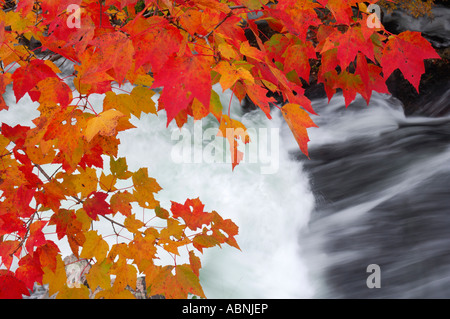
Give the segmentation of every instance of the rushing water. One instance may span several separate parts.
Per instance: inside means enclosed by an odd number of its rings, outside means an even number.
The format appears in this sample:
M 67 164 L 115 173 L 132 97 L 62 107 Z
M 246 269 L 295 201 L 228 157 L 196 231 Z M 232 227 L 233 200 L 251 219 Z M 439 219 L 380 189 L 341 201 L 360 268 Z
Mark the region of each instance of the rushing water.
M 450 279 L 450 167 L 450 117 L 436 118 L 414 117 L 405 118 L 399 102 L 386 96 L 375 95 L 368 108 L 361 99 L 345 109 L 342 97 L 334 98 L 328 106 L 325 100 L 314 103 L 320 115 L 316 120 L 320 128 L 311 132 L 310 154 L 311 160 L 304 162 L 316 200 L 315 208 L 308 228 L 301 241 L 307 251 L 303 257 L 307 261 L 316 289 L 315 297 L 350 298 L 401 298 L 450 297 L 448 286 Z M 381 269 L 381 289 L 367 289 L 366 280 L 369 275 L 365 270 L 369 264 L 378 264 Z M 293 151 L 294 157 L 300 157 Z

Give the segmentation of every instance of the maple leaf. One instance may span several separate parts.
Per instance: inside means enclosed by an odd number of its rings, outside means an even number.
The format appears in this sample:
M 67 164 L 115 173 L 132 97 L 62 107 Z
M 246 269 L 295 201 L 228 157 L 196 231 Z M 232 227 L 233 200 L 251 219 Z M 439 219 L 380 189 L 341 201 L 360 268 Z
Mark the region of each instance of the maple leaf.
M 221 74 L 220 80 L 219 82 L 221 86 L 223 91 L 224 91 L 230 88 L 234 85 L 236 81 L 241 80 L 245 80 L 250 83 L 254 83 L 254 79 L 250 72 L 246 69 L 242 67 L 237 67 L 236 65 L 228 63 L 224 61 L 222 61 L 213 69 L 217 72 Z
M 115 32 L 113 33 L 106 33 L 90 41 L 90 44 L 97 47 L 99 51 L 97 55 L 101 57 L 99 68 L 105 70 L 112 68 L 115 74 L 115 78 L 119 84 L 121 84 L 131 66 L 131 63 L 133 59 L 134 49 L 132 42 L 123 32 Z
M 364 91 L 364 86 L 360 76 L 356 74 L 350 73 L 346 71 L 342 71 L 337 77 L 334 88 L 341 88 L 344 96 L 346 108 L 355 98 L 356 94 Z
M 66 234 L 71 232 L 67 230 L 74 226 L 74 224 L 76 221 L 76 217 L 74 211 L 65 209 L 60 209 L 58 212 L 52 215 L 50 220 L 49 225 L 56 225 L 56 232 L 58 239 L 59 239 L 63 238 Z
M 114 214 L 118 212 L 119 212 L 125 216 L 130 216 L 132 207 L 130 203 L 134 201 L 136 201 L 135 200 L 134 196 L 130 193 L 126 191 L 122 192 L 118 192 L 112 195 L 110 202 L 111 208 Z
M 11 74 L 9 73 L 3 73 L 5 74 L 0 74 L 0 92 L 1 96 L 0 97 L 0 111 L 4 110 L 8 110 L 8 106 L 5 102 L 3 96 L 6 90 L 6 86 L 11 82 Z M 0 24 L 0 28 L 4 28 L 1 23 Z
M 153 209 L 159 205 L 159 201 L 155 200 L 153 194 L 158 192 L 162 189 L 159 185 L 154 178 L 150 178 L 148 175 L 148 168 L 141 168 L 133 174 L 132 179 L 135 190 L 133 191 L 133 195 L 138 202 L 141 207 Z
M 86 232 L 85 237 L 86 235 L 86 241 L 83 246 L 82 250 L 80 254 L 80 258 L 87 258 L 89 259 L 95 257 L 98 263 L 99 262 L 103 261 L 107 255 L 108 249 L 109 251 L 109 246 L 107 242 L 102 238 L 102 236 L 97 234 L 97 231 L 89 230 L 91 231 Z
M 136 69 L 145 64 L 150 63 L 153 72 L 157 72 L 161 68 L 162 68 L 169 58 L 180 50 L 180 44 L 182 41 L 183 37 L 180 33 L 180 30 L 173 26 L 164 18 L 155 15 L 148 18 L 138 17 L 123 27 L 123 30 L 130 34 L 135 50 L 135 65 Z M 141 45 L 144 43 L 152 44 L 150 45 Z
M 297 75 L 301 77 L 309 83 L 310 72 L 310 68 L 311 70 L 309 59 L 316 59 L 316 53 L 312 45 L 309 41 L 296 44 L 290 45 L 287 49 L 284 54 L 285 58 L 284 65 L 284 69 L 285 73 L 287 73 L 294 69 L 297 73 Z
M 384 48 L 381 63 L 383 70 L 383 77 L 387 80 L 394 70 L 398 68 L 404 76 L 413 86 L 419 93 L 419 86 L 421 77 L 425 70 L 423 59 L 439 59 L 440 57 L 436 52 L 428 41 L 422 37 L 420 32 L 406 31 L 396 36 L 390 36 Z
M 137 220 L 135 214 L 131 214 L 125 219 L 124 224 L 124 225 L 127 229 L 129 231 L 132 233 L 136 233 L 139 232 L 139 229 L 146 225 L 140 220 L 138 218 Z
M 144 271 L 148 266 L 153 265 L 153 260 L 157 251 L 155 244 L 159 235 L 158 231 L 154 228 L 149 227 L 144 231 L 144 235 L 137 233 L 134 238 L 129 244 L 124 255 L 134 260 L 134 262 L 137 266 L 140 271 Z
M 30 225 L 29 229 L 29 236 L 26 242 L 25 247 L 28 251 L 33 251 L 34 247 L 38 247 L 46 243 L 47 242 L 43 233 L 42 230 L 47 224 L 49 222 L 45 221 L 35 221 Z
M 358 53 L 357 61 L 357 65 L 356 69 L 355 74 L 359 75 L 364 85 L 364 89 L 358 93 L 362 94 L 368 105 L 371 97 L 372 91 L 376 91 L 380 93 L 384 93 L 389 94 L 389 91 L 383 78 L 381 75 L 382 69 L 379 67 L 371 63 L 369 64 L 364 56 Z
M 373 61 L 375 60 L 373 50 L 372 40 L 366 40 L 363 35 L 360 28 L 355 27 L 351 27 L 344 33 L 339 33 L 341 32 L 334 33 L 335 37 L 330 36 L 336 41 L 339 42 L 337 54 L 337 58 L 342 69 L 345 69 L 350 63 L 354 61 L 359 51 L 363 52 L 367 57 Z
M 60 292 L 67 288 L 66 284 L 67 280 L 64 261 L 62 259 L 60 255 L 56 255 L 56 267 L 52 267 L 44 266 L 43 271 L 42 284 L 49 284 L 48 290 L 50 297 L 57 293 L 60 294 Z
M 124 117 L 123 113 L 113 109 L 104 111 L 97 116 L 90 119 L 87 123 L 86 130 L 84 131 L 84 135 L 89 143 L 97 134 L 104 136 L 111 136 L 115 135 L 117 131 L 117 127 L 119 118 Z
M 55 271 L 56 269 L 57 263 L 56 259 L 59 252 L 59 248 L 58 247 L 53 241 L 49 240 L 47 240 L 45 244 L 40 246 L 37 248 L 36 253 L 39 257 L 40 264 L 48 267 L 52 270 Z
M 13 84 L 13 88 L 15 96 L 17 102 L 27 93 L 33 88 L 41 81 L 49 77 L 57 77 L 54 71 L 42 60 L 38 59 L 31 60 L 26 66 L 22 66 L 15 70 L 15 71 L 12 75 Z
M 217 245 L 220 245 L 220 241 L 215 237 L 211 235 L 207 235 L 206 232 L 206 228 L 205 231 L 200 234 L 197 234 L 193 239 L 193 246 L 202 253 L 203 253 L 203 248 L 208 248 L 213 247 Z
M 52 78 L 47 78 L 39 82 L 34 89 L 29 92 L 30 96 L 33 101 L 38 101 L 42 104 L 54 104 L 58 103 L 62 106 L 67 107 L 72 100 L 72 92 L 70 88 L 67 84 L 55 77 L 50 77 Z M 32 94 L 36 92 L 38 94 Z
M 245 84 L 244 87 L 245 86 L 247 93 L 250 99 L 266 114 L 267 118 L 271 119 L 272 118 L 270 114 L 270 103 L 276 103 L 276 101 L 273 97 L 269 97 L 267 96 L 268 90 L 256 84 L 252 85 Z
M 336 24 L 349 24 L 353 21 L 351 19 L 353 15 L 352 9 L 351 7 L 359 2 L 359 0 L 349 0 L 345 1 L 339 0 L 318 0 L 318 2 L 329 9 L 332 13 L 336 20 Z
M 201 267 L 201 263 L 200 258 L 195 255 L 194 251 L 190 250 L 192 251 L 189 251 L 189 263 L 194 273 L 198 278 L 199 275 L 199 270 Z
M 234 237 L 238 234 L 238 227 L 232 220 L 228 219 L 223 219 L 216 211 L 212 211 L 213 219 L 213 224 L 211 228 L 213 232 L 213 236 L 217 239 L 222 243 L 227 243 L 227 244 L 236 248 L 240 250 L 240 248 L 236 241 Z
M 83 245 L 85 241 L 85 237 L 83 231 L 83 225 L 77 217 L 81 215 L 78 211 L 76 216 L 72 210 L 60 209 L 57 213 L 53 214 L 50 220 L 49 225 L 56 225 L 56 231 L 58 239 L 60 239 L 66 236 L 70 247 L 74 255 L 78 257 L 78 248 Z M 90 220 L 88 224 L 90 226 Z
M 29 296 L 30 294 L 24 282 L 15 277 L 11 271 L 0 269 L 0 299 L 22 299 L 24 295 Z
M 245 126 L 240 122 L 236 120 L 230 118 L 225 114 L 221 117 L 218 135 L 228 139 L 231 154 L 232 168 L 234 171 L 235 166 L 238 165 L 243 158 L 243 153 L 238 150 L 238 140 L 240 140 L 246 144 L 250 142 L 250 137 Z
M 114 283 L 115 289 L 120 290 L 124 290 L 128 286 L 135 288 L 136 286 L 136 277 L 137 271 L 134 266 L 127 263 L 123 260 L 119 259 L 119 262 L 113 264 L 110 270 L 110 274 L 115 274 L 116 276 Z
M 301 109 L 298 104 L 289 103 L 282 106 L 282 114 L 288 125 L 293 133 L 296 140 L 301 150 L 306 156 L 310 156 L 308 154 L 307 143 L 309 142 L 309 138 L 307 132 L 307 128 L 312 127 L 317 127 L 317 125 L 312 121 L 307 112 Z
M 209 63 L 205 57 L 196 55 L 192 56 L 188 55 L 186 56 L 170 58 L 164 66 L 154 74 L 155 81 L 152 88 L 163 86 L 164 87 L 159 99 L 167 113 L 167 126 L 175 117 L 179 112 L 186 109 L 195 97 L 205 106 L 209 106 L 211 91 L 211 77 Z
M 94 291 L 98 287 L 105 290 L 111 288 L 111 277 L 109 271 L 113 265 L 106 259 L 101 262 L 95 263 L 91 268 L 86 276 L 86 279 L 92 291 Z
M 203 290 L 200 284 L 199 278 L 188 264 L 176 265 L 176 272 L 175 277 L 176 285 L 180 288 L 182 292 L 181 296 L 186 299 L 189 293 L 203 298 L 207 298 L 206 297 Z
M 0 241 L 0 250 L 1 264 L 2 264 L 8 269 L 10 269 L 13 259 L 14 256 L 18 257 L 20 256 L 21 248 L 21 244 L 19 241 L 13 240 L 9 240 L 7 241 Z
M 86 212 L 90 218 L 94 219 L 92 220 L 97 220 L 97 216 L 100 215 L 112 214 L 113 213 L 111 209 L 109 204 L 107 203 L 105 199 L 107 198 L 108 194 L 103 192 L 95 192 L 91 193 L 92 197 L 87 198 L 83 203 L 83 207 Z
M 321 24 L 321 21 L 318 17 L 314 9 L 321 6 L 311 0 L 287 0 L 281 2 L 274 8 L 269 8 L 268 10 L 272 16 L 276 18 L 293 34 L 298 35 L 301 40 L 305 42 L 307 32 L 309 26 L 317 26 Z
M 85 169 L 79 169 L 80 173 L 76 175 L 75 190 L 77 193 L 81 193 L 81 198 L 87 197 L 88 195 L 97 190 L 98 182 L 97 174 L 95 169 L 91 168 L 87 168 Z
M 19 262 L 19 266 L 15 273 L 16 277 L 24 283 L 28 289 L 32 290 L 35 282 L 42 283 L 42 280 L 44 272 L 43 272 L 39 257 L 39 255 L 35 253 L 29 254 L 21 258 Z

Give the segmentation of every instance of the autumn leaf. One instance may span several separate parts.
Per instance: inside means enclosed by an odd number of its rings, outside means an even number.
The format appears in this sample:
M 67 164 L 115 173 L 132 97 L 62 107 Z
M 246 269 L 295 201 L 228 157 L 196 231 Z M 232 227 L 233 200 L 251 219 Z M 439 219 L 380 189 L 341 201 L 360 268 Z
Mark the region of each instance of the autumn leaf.
M 154 178 L 149 178 L 147 168 L 141 168 L 133 174 L 132 179 L 135 190 L 133 191 L 133 195 L 137 201 L 140 206 L 146 208 L 153 209 L 159 205 L 159 203 L 154 197 L 154 193 L 160 192 L 161 188 Z
M 91 197 L 87 198 L 83 203 L 83 207 L 86 212 L 91 219 L 96 220 L 98 215 L 102 215 L 111 214 L 112 212 L 110 205 L 106 200 L 108 196 L 108 194 L 103 192 L 93 192 Z
M 352 6 L 358 3 L 358 0 L 350 0 L 346 1 L 336 0 L 319 0 L 317 1 L 325 7 L 326 6 L 332 13 L 336 20 L 336 23 L 341 24 L 349 24 L 353 15 L 351 6 Z
M 124 290 L 128 286 L 135 288 L 136 286 L 137 275 L 137 271 L 134 266 L 129 264 L 122 260 L 119 260 L 119 262 L 113 264 L 110 270 L 110 273 L 116 275 L 114 283 L 115 289 L 120 290 Z
M 110 169 L 112 174 L 119 179 L 127 179 L 132 176 L 132 173 L 128 171 L 128 166 L 126 160 L 127 159 L 123 157 L 115 159 L 111 155 L 110 160 Z
M 358 53 L 357 61 L 357 65 L 356 69 L 355 74 L 359 75 L 364 86 L 364 90 L 359 92 L 363 97 L 366 101 L 368 105 L 372 94 L 372 91 L 376 91 L 380 93 L 384 93 L 389 94 L 389 91 L 383 78 L 380 74 L 382 69 L 379 67 L 371 63 L 369 64 L 364 56 Z
M 291 71 L 291 70 L 295 70 L 298 76 L 309 82 L 310 72 L 310 64 L 309 59 L 316 59 L 316 53 L 313 46 L 310 42 L 303 42 L 299 44 L 294 44 L 288 47 L 284 54 L 285 56 L 284 67 L 284 71 L 287 73 Z
M 110 202 L 111 210 L 112 210 L 114 214 L 119 212 L 125 216 L 130 216 L 131 214 L 132 207 L 130 203 L 135 201 L 135 197 L 130 193 L 127 191 L 123 191 L 125 192 L 118 192 L 112 195 Z
M 46 239 L 42 231 L 42 229 L 46 226 L 48 222 L 46 221 L 35 221 L 30 225 L 29 230 L 29 235 L 25 245 L 25 248 L 29 251 L 33 251 L 34 247 L 38 247 L 46 243 Z
M 308 26 L 317 26 L 321 24 L 321 21 L 318 17 L 315 8 L 321 6 L 311 0 L 287 0 L 282 2 L 281 2 L 274 8 L 268 9 L 271 15 L 277 19 L 293 34 L 299 36 L 300 40 L 305 41 L 308 28 Z
M 15 97 L 17 102 L 27 93 L 33 88 L 41 81 L 47 79 L 45 78 L 57 77 L 54 71 L 42 60 L 38 59 L 34 59 L 25 66 L 20 67 L 12 74 L 13 86 Z
M 132 233 L 136 233 L 140 230 L 139 229 L 146 225 L 140 220 L 135 218 L 137 217 L 133 214 L 131 214 L 125 219 L 124 224 L 128 231 L 129 231 Z
M 167 125 L 172 121 L 179 112 L 186 109 L 195 97 L 205 106 L 209 106 L 211 91 L 211 75 L 208 61 L 205 57 L 199 56 L 189 56 L 175 57 L 168 60 L 164 67 L 157 71 L 154 75 L 155 81 L 152 87 L 155 88 L 161 86 L 164 88 L 158 101 L 163 105 L 167 115 Z
M 112 33 L 106 33 L 99 36 L 92 40 L 90 44 L 97 47 L 99 51 L 97 55 L 101 57 L 99 68 L 106 70 L 111 68 L 114 70 L 115 80 L 120 84 L 123 82 L 132 62 L 134 53 L 134 48 L 131 40 L 122 32 L 114 32 Z
M 23 282 L 28 289 L 32 290 L 35 282 L 42 283 L 43 274 L 44 274 L 40 260 L 39 255 L 35 253 L 30 253 L 20 259 L 19 263 L 19 267 L 16 269 L 15 274 L 17 278 Z
M 307 144 L 309 142 L 309 138 L 307 132 L 307 128 L 312 127 L 317 127 L 317 125 L 312 121 L 307 112 L 301 109 L 299 105 L 288 103 L 282 107 L 282 112 L 283 116 L 294 135 L 295 138 L 302 152 L 308 157 L 308 153 Z
M 6 73 L 4 74 L 0 74 L 0 95 L 1 93 L 0 100 L 0 111 L 4 110 L 8 110 L 9 107 L 6 104 L 4 100 L 3 96 L 6 90 L 6 86 L 11 82 L 11 75 L 10 73 Z M 0 28 L 2 28 L 1 23 L 0 24 Z
M 43 273 L 42 283 L 49 285 L 48 289 L 49 293 L 49 296 L 53 296 L 54 294 L 58 293 L 68 287 L 66 285 L 67 279 L 64 262 L 59 254 L 57 255 L 56 262 L 56 267 L 52 267 L 44 266 L 43 269 L 44 275 Z
M 440 57 L 432 47 L 428 41 L 422 37 L 420 32 L 406 31 L 396 36 L 391 36 L 383 50 L 383 56 L 381 61 L 381 65 L 383 69 L 383 75 L 386 81 L 395 69 L 399 69 L 407 80 L 413 85 L 417 92 L 419 92 L 419 86 L 421 77 L 425 70 L 423 59 L 439 59 Z
M 190 250 L 192 251 L 189 251 L 189 263 L 194 273 L 198 278 L 199 275 L 199 270 L 201 267 L 201 262 L 200 258 L 195 255 L 194 251 Z
M 119 118 L 124 117 L 123 113 L 113 109 L 104 111 L 97 116 L 92 118 L 87 122 L 87 126 L 84 135 L 89 143 L 97 134 L 104 136 L 112 136 L 116 134 L 117 130 L 116 130 L 118 123 Z
M 21 249 L 21 245 L 19 241 L 15 240 L 10 240 L 6 241 L 0 241 L 0 251 L 1 263 L 8 269 L 10 269 L 13 259 L 14 256 L 19 257 L 20 255 Z
M 0 299 L 22 299 L 23 295 L 28 296 L 30 295 L 24 282 L 15 277 L 11 271 L 0 269 Z
M 236 81 L 240 80 L 244 80 L 252 84 L 254 83 L 254 79 L 249 71 L 242 67 L 238 67 L 235 65 L 222 61 L 213 69 L 221 74 L 220 83 L 223 91 L 224 91 L 232 87 Z
M 38 247 L 36 251 L 36 253 L 39 257 L 40 265 L 44 265 L 49 266 L 50 270 L 54 271 L 56 270 L 57 262 L 57 256 L 59 252 L 60 251 L 58 247 L 53 241 L 49 240 L 47 240 L 45 244 Z
M 101 236 L 97 234 L 97 231 L 90 230 L 86 234 L 86 240 L 83 246 L 82 250 L 80 254 L 80 258 L 85 258 L 89 259 L 94 257 L 98 262 L 103 261 L 107 255 L 108 249 L 109 251 L 109 246 L 107 242 Z
M 174 218 L 182 218 L 188 227 L 192 230 L 196 230 L 197 228 L 201 228 L 203 224 L 209 224 L 212 219 L 211 213 L 204 212 L 204 206 L 198 197 L 194 199 L 187 199 L 184 204 L 180 204 L 172 201 L 171 204 L 171 210 Z
M 232 169 L 234 169 L 240 162 L 243 158 L 243 153 L 238 148 L 238 140 L 239 140 L 246 144 L 250 142 L 250 137 L 244 125 L 240 122 L 236 120 L 230 119 L 227 115 L 223 114 L 221 118 L 219 130 L 217 135 L 227 139 L 229 144 L 231 155 Z
M 143 65 L 150 64 L 153 71 L 156 72 L 162 67 L 172 55 L 180 50 L 180 44 L 183 38 L 179 29 L 169 23 L 169 21 L 160 16 L 152 16 L 146 19 L 142 17 L 138 17 L 123 27 L 123 30 L 130 34 L 135 50 L 135 67 L 138 68 Z M 142 43 L 153 44 L 143 46 Z
M 206 298 L 205 294 L 200 284 L 199 278 L 194 272 L 190 266 L 186 264 L 176 265 L 176 273 L 175 278 L 177 286 L 180 287 L 183 293 L 181 297 L 187 298 L 188 293 L 204 298 Z

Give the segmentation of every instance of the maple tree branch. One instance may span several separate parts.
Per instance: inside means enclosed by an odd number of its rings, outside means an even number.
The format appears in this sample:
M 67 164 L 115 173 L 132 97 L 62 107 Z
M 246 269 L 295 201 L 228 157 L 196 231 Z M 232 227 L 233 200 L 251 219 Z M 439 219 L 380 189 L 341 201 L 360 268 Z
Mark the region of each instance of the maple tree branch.
M 17 251 L 17 250 L 23 246 L 27 238 L 30 231 L 30 227 L 33 222 L 35 214 L 37 213 L 37 208 L 36 206 L 36 210 L 31 216 L 27 223 L 26 231 L 23 238 L 21 240 L 17 247 L 14 250 L 14 251 L 9 254 L 11 258 Z
M 52 178 L 47 174 L 39 164 L 34 164 L 34 165 L 44 176 L 50 182 Z M 98 215 L 100 216 L 111 222 L 113 224 L 115 224 L 124 228 L 126 228 L 124 225 L 108 217 L 103 215 Z M 76 196 L 70 196 L 77 201 L 77 204 L 82 204 L 83 202 L 83 200 L 82 200 Z
M 125 225 L 122 224 L 106 216 L 102 215 L 97 215 L 100 216 L 106 219 L 112 223 L 113 224 L 115 224 L 124 228 L 126 228 Z
M 36 168 L 38 168 L 38 169 L 50 183 L 51 180 L 51 177 L 45 172 L 39 164 L 37 164 L 33 163 Z
M 230 17 L 233 15 L 232 11 L 230 11 L 225 17 L 225 18 L 216 25 L 209 33 L 204 36 L 202 37 L 206 39 L 212 34 L 212 33 Z
M 244 5 L 238 5 L 234 6 L 229 6 L 229 9 L 233 10 L 240 9 L 244 9 L 248 8 Z

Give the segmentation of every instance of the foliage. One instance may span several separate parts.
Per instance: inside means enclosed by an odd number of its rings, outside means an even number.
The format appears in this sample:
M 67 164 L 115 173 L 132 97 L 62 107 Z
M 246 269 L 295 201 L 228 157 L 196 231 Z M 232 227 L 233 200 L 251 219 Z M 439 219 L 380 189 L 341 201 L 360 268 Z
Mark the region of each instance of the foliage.
M 120 143 L 117 133 L 134 128 L 130 118 L 165 110 L 168 124 L 174 120 L 180 128 L 191 117 L 198 121 L 211 113 L 217 120 L 218 135 L 228 139 L 234 170 L 243 156 L 237 148 L 240 142 L 249 143 L 243 124 L 230 117 L 230 110 L 222 107 L 212 86 L 218 83 L 241 101 L 247 95 L 270 119 L 274 98 L 268 93 L 275 93 L 285 101 L 279 107 L 302 151 L 307 155 L 307 128 L 316 126 L 308 114 L 315 114 L 310 101 L 304 94 L 315 65 L 319 65 L 316 80 L 324 85 L 329 100 L 339 90 L 343 91 L 347 107 L 360 93 L 369 102 L 373 90 L 388 94 L 385 81 L 397 67 L 417 90 L 424 70 L 423 59 L 439 57 L 417 31 L 392 35 L 382 27 L 371 28 L 364 5 L 356 0 L 288 0 L 272 3 L 267 0 L 103 0 L 71 0 L 49 1 L 23 0 L 16 3 L 3 0 L 4 10 L 0 12 L 0 90 L 2 95 L 10 84 L 17 102 L 27 94 L 39 105 L 40 116 L 33 120 L 33 127 L 1 125 L 0 146 L 0 257 L 5 269 L 0 271 L 0 297 L 19 297 L 36 283 L 49 284 L 51 294 L 57 293 L 57 298 L 87 298 L 99 286 L 95 298 L 123 298 L 132 296 L 125 287 L 135 287 L 137 275 L 145 274 L 148 294 L 160 294 L 168 298 L 185 298 L 190 294 L 205 297 L 199 281 L 200 259 L 197 255 L 207 248 L 225 244 L 239 248 L 235 238 L 238 233 L 237 226 L 214 211 L 206 212 L 200 199 L 188 199 L 183 203 L 172 202 L 169 210 L 162 207 L 155 196 L 162 189 L 145 167 L 133 172 L 128 170 L 126 159 L 116 157 Z M 69 288 L 59 247 L 46 237 L 48 226 L 55 227 L 58 239 L 66 239 L 75 257 L 89 261 L 92 267 L 87 276 L 87 286 Z M 110 246 L 96 228 L 100 221 L 109 223 L 117 242 Z M 64 78 L 55 62 L 66 58 L 74 63 L 74 74 Z M 173 257 L 173 265 L 158 265 L 158 256 L 165 251 Z M 91 105 L 89 99 L 93 93 L 105 94 L 103 105 Z M 266 21 L 274 32 L 269 36 L 257 28 L 260 20 Z M 128 81 L 134 89 L 124 94 L 113 93 Z M 186 252 L 189 264 L 177 264 L 176 257 Z M 161 88 L 157 108 L 151 97 Z M 10 107 L 0 98 L 0 110 L 7 111 Z M 19 260 L 15 272 L 11 268 L 14 257 Z M 236 129 L 239 134 L 227 135 L 228 129 Z M 254 41 L 249 42 L 245 32 L 253 34 Z M 249 19 L 249 14 L 259 13 L 258 19 Z M 33 48 L 37 40 L 42 45 Z

